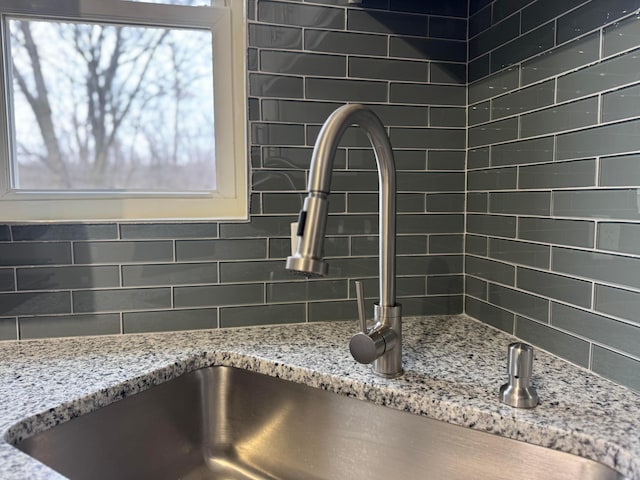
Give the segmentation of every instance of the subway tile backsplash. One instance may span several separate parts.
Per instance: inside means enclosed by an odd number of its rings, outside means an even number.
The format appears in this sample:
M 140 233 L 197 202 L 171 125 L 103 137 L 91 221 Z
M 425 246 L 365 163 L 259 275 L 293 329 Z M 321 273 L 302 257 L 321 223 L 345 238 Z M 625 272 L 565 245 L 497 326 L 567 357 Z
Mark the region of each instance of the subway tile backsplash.
M 328 278 L 307 281 L 284 271 L 284 259 L 289 253 L 289 231 L 304 198 L 313 144 L 326 117 L 344 102 L 369 104 L 388 128 L 396 159 L 398 189 L 397 290 L 405 315 L 453 314 L 463 312 L 623 384 L 640 390 L 640 264 L 640 76 L 638 72 L 640 37 L 639 0 L 457 0 L 453 1 L 369 0 L 353 5 L 344 0 L 248 0 L 247 83 L 251 178 L 250 222 L 42 224 L 0 225 L 0 340 L 95 335 L 356 319 L 353 280 L 364 279 L 368 304 L 377 298 L 377 176 L 374 156 L 361 130 L 347 130 L 335 160 L 325 253 L 331 266 Z
M 638 53 L 640 45 L 640 17 L 634 13 L 640 6 L 637 0 L 577 0 L 567 1 L 529 0 L 512 2 L 494 1 L 472 1 L 470 11 L 468 136 L 467 178 L 466 313 L 634 389 L 640 389 L 640 320 L 639 244 L 640 126 Z

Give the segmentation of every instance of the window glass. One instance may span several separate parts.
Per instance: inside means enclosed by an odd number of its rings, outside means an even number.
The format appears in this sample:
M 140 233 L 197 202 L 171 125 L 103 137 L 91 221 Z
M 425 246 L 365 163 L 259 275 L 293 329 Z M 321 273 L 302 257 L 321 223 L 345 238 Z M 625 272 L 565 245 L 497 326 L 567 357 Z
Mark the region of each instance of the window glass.
M 11 70 L 10 96 L 13 103 L 13 134 L 11 172 L 12 187 L 17 190 L 105 190 L 187 192 L 215 190 L 214 111 L 211 32 L 207 30 L 129 26 L 89 23 L 30 20 L 9 18 Z

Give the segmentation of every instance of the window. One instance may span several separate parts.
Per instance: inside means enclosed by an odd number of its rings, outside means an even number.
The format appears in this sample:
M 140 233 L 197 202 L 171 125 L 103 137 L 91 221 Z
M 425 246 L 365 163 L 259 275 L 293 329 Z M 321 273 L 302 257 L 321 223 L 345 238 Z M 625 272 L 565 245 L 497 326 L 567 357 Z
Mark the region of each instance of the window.
M 3 94 L 0 98 L 3 156 L 0 172 L 0 221 L 85 220 L 243 219 L 247 217 L 247 186 L 245 104 L 245 28 L 243 0 L 81 0 L 73 2 L 25 2 L 21 0 L 4 1 L 0 7 L 2 40 Z

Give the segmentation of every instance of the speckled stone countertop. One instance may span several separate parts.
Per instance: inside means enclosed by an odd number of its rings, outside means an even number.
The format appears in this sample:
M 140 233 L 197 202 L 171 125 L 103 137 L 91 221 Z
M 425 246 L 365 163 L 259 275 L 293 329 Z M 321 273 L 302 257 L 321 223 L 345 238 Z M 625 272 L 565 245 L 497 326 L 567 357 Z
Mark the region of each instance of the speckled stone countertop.
M 640 480 L 640 394 L 616 385 L 540 351 L 536 352 L 533 380 L 542 402 L 534 410 L 516 410 L 499 403 L 497 398 L 499 386 L 506 381 L 506 351 L 513 338 L 464 316 L 405 319 L 404 328 L 404 376 L 389 380 L 375 376 L 368 366 L 355 363 L 347 350 L 348 341 L 355 328 L 355 322 L 341 322 L 170 333 L 0 343 L 0 479 L 54 479 L 63 477 L 11 446 L 13 442 L 191 370 L 210 365 L 229 365 L 252 370 L 442 420 L 591 458 L 612 467 L 630 479 Z

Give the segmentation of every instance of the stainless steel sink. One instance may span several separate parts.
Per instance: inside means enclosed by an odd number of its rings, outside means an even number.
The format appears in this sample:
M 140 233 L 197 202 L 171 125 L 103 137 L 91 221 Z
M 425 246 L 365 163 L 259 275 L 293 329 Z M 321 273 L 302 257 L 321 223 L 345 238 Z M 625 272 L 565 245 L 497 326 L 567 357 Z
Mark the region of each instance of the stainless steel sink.
M 21 442 L 16 446 L 71 479 L 216 479 L 233 480 L 294 479 L 299 480 L 332 479 L 361 480 L 386 479 L 612 479 L 619 478 L 615 471 L 598 463 L 568 454 L 452 425 L 255 373 L 227 367 L 212 367 L 193 372 L 58 426 Z

